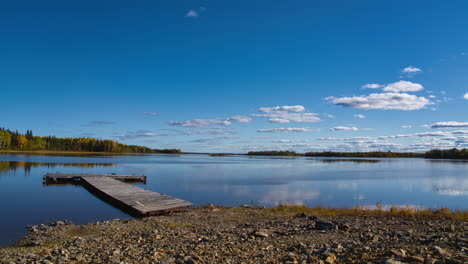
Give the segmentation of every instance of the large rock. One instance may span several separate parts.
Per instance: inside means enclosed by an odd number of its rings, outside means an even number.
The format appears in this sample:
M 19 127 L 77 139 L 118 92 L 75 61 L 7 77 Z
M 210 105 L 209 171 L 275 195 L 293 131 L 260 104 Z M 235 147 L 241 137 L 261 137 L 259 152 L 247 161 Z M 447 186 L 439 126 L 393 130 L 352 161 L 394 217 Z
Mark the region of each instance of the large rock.
M 316 219 L 315 222 L 315 229 L 320 230 L 337 230 L 338 228 L 339 227 L 335 224 L 329 221 L 322 220 L 320 219 Z

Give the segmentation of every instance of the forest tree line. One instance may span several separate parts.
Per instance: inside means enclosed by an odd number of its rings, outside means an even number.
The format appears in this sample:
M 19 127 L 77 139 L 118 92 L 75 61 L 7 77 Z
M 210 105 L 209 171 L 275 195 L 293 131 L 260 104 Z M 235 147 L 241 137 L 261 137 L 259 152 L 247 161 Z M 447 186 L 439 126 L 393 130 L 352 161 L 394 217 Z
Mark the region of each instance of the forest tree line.
M 127 153 L 155 153 L 178 154 L 182 153 L 180 149 L 153 149 L 143 146 L 121 144 L 113 140 L 101 140 L 89 137 L 77 138 L 60 138 L 53 136 L 41 137 L 43 136 L 34 136 L 32 130 L 27 130 L 25 134 L 22 134 L 17 131 L 12 131 L 4 128 L 0 128 L 0 150 L 40 151 L 58 151 L 91 152 L 104 152 Z
M 425 153 L 425 158 L 442 159 L 468 159 L 468 149 L 466 148 L 462 149 L 452 148 L 454 149 L 445 150 L 441 150 L 437 149 L 431 150 Z
M 452 148 L 454 149 L 442 150 L 436 149 L 428 151 L 424 153 L 406 152 L 393 152 L 389 151 L 385 152 L 380 151 L 366 152 L 333 152 L 329 151 L 319 152 L 308 152 L 304 154 L 297 153 L 293 151 L 251 151 L 247 153 L 247 155 L 270 156 L 296 156 L 319 157 L 345 157 L 380 158 L 421 158 L 444 159 L 468 159 L 468 149 L 462 149 Z

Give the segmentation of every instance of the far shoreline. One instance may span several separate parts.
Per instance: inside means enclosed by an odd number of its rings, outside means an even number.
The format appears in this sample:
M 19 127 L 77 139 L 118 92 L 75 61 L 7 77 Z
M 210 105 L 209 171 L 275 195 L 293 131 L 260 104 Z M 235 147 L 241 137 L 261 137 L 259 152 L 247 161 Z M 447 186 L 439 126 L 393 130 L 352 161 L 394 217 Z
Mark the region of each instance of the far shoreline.
M 173 155 L 177 155 L 186 154 L 184 153 L 173 153 L 141 152 L 94 152 L 72 151 L 54 151 L 36 150 L 38 151 L 30 150 L 0 150 L 0 154 L 35 154 L 39 155 L 44 154 L 68 154 L 89 155 L 124 155 L 145 154 L 156 154 Z
M 345 155 L 337 155 L 333 152 L 317 152 L 317 155 L 306 153 L 294 153 L 294 155 L 282 155 L 274 152 L 277 151 L 268 151 L 241 153 L 220 153 L 198 152 L 184 152 L 176 153 L 154 152 L 110 152 L 76 151 L 61 151 L 39 150 L 0 150 L 0 154 L 36 155 L 60 155 L 71 156 L 84 155 L 107 156 L 119 156 L 142 155 L 172 155 L 176 156 L 183 155 L 205 155 L 213 157 L 230 157 L 234 156 L 257 157 L 266 157 L 279 158 L 283 157 L 288 158 L 302 157 L 311 158 L 352 159 L 364 159 L 368 158 L 377 159 L 413 159 L 436 160 L 468 161 L 466 158 L 457 158 L 444 156 L 438 157 L 427 157 L 420 153 L 420 155 L 400 156 L 393 156 L 367 155 L 374 152 L 347 152 L 339 153 Z M 414 153 L 395 153 L 396 154 L 416 154 Z M 325 155 L 325 153 L 331 153 L 331 155 Z M 385 152 L 377 152 L 381 154 Z

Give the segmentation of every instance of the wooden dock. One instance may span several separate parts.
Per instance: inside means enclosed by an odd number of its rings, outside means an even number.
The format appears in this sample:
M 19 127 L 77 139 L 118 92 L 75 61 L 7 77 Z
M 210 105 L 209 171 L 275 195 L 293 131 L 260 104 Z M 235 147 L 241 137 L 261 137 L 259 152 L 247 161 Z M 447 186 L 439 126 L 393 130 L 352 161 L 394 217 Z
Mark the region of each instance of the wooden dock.
M 189 202 L 163 194 L 158 193 L 147 190 L 123 182 L 137 182 L 142 182 L 146 183 L 146 176 L 123 175 L 107 174 L 49 174 L 44 175 L 44 181 L 50 183 L 77 182 L 82 184 L 91 192 L 103 200 L 131 214 L 138 215 L 153 215 L 172 210 L 193 206 L 193 204 Z
M 82 181 L 82 177 L 108 177 L 119 180 L 125 182 L 141 182 L 146 183 L 147 176 L 141 175 L 128 175 L 106 174 L 71 174 L 51 173 L 47 173 L 43 178 L 45 182 L 51 183 L 58 182 Z

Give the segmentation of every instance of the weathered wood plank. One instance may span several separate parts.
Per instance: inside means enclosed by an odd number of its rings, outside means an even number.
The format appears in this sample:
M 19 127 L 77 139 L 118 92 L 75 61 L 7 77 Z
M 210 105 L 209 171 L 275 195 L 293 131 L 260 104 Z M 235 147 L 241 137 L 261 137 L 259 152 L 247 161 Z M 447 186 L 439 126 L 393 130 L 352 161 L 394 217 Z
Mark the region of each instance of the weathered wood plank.
M 139 213 L 144 215 L 157 213 L 158 211 L 167 210 L 192 206 L 190 202 L 179 199 L 147 190 L 142 189 L 138 187 L 124 183 L 109 177 L 93 177 L 83 176 L 82 180 L 109 198 L 113 199 L 118 202 L 128 206 Z
M 105 174 L 71 174 L 49 173 L 44 176 L 44 180 L 56 182 L 71 181 L 83 183 L 91 192 L 111 203 L 126 211 L 134 212 L 140 215 L 147 215 L 156 214 L 164 211 L 193 206 L 190 202 L 162 194 L 143 189 L 123 182 L 126 181 L 141 181 L 146 183 L 146 176 L 125 175 Z

